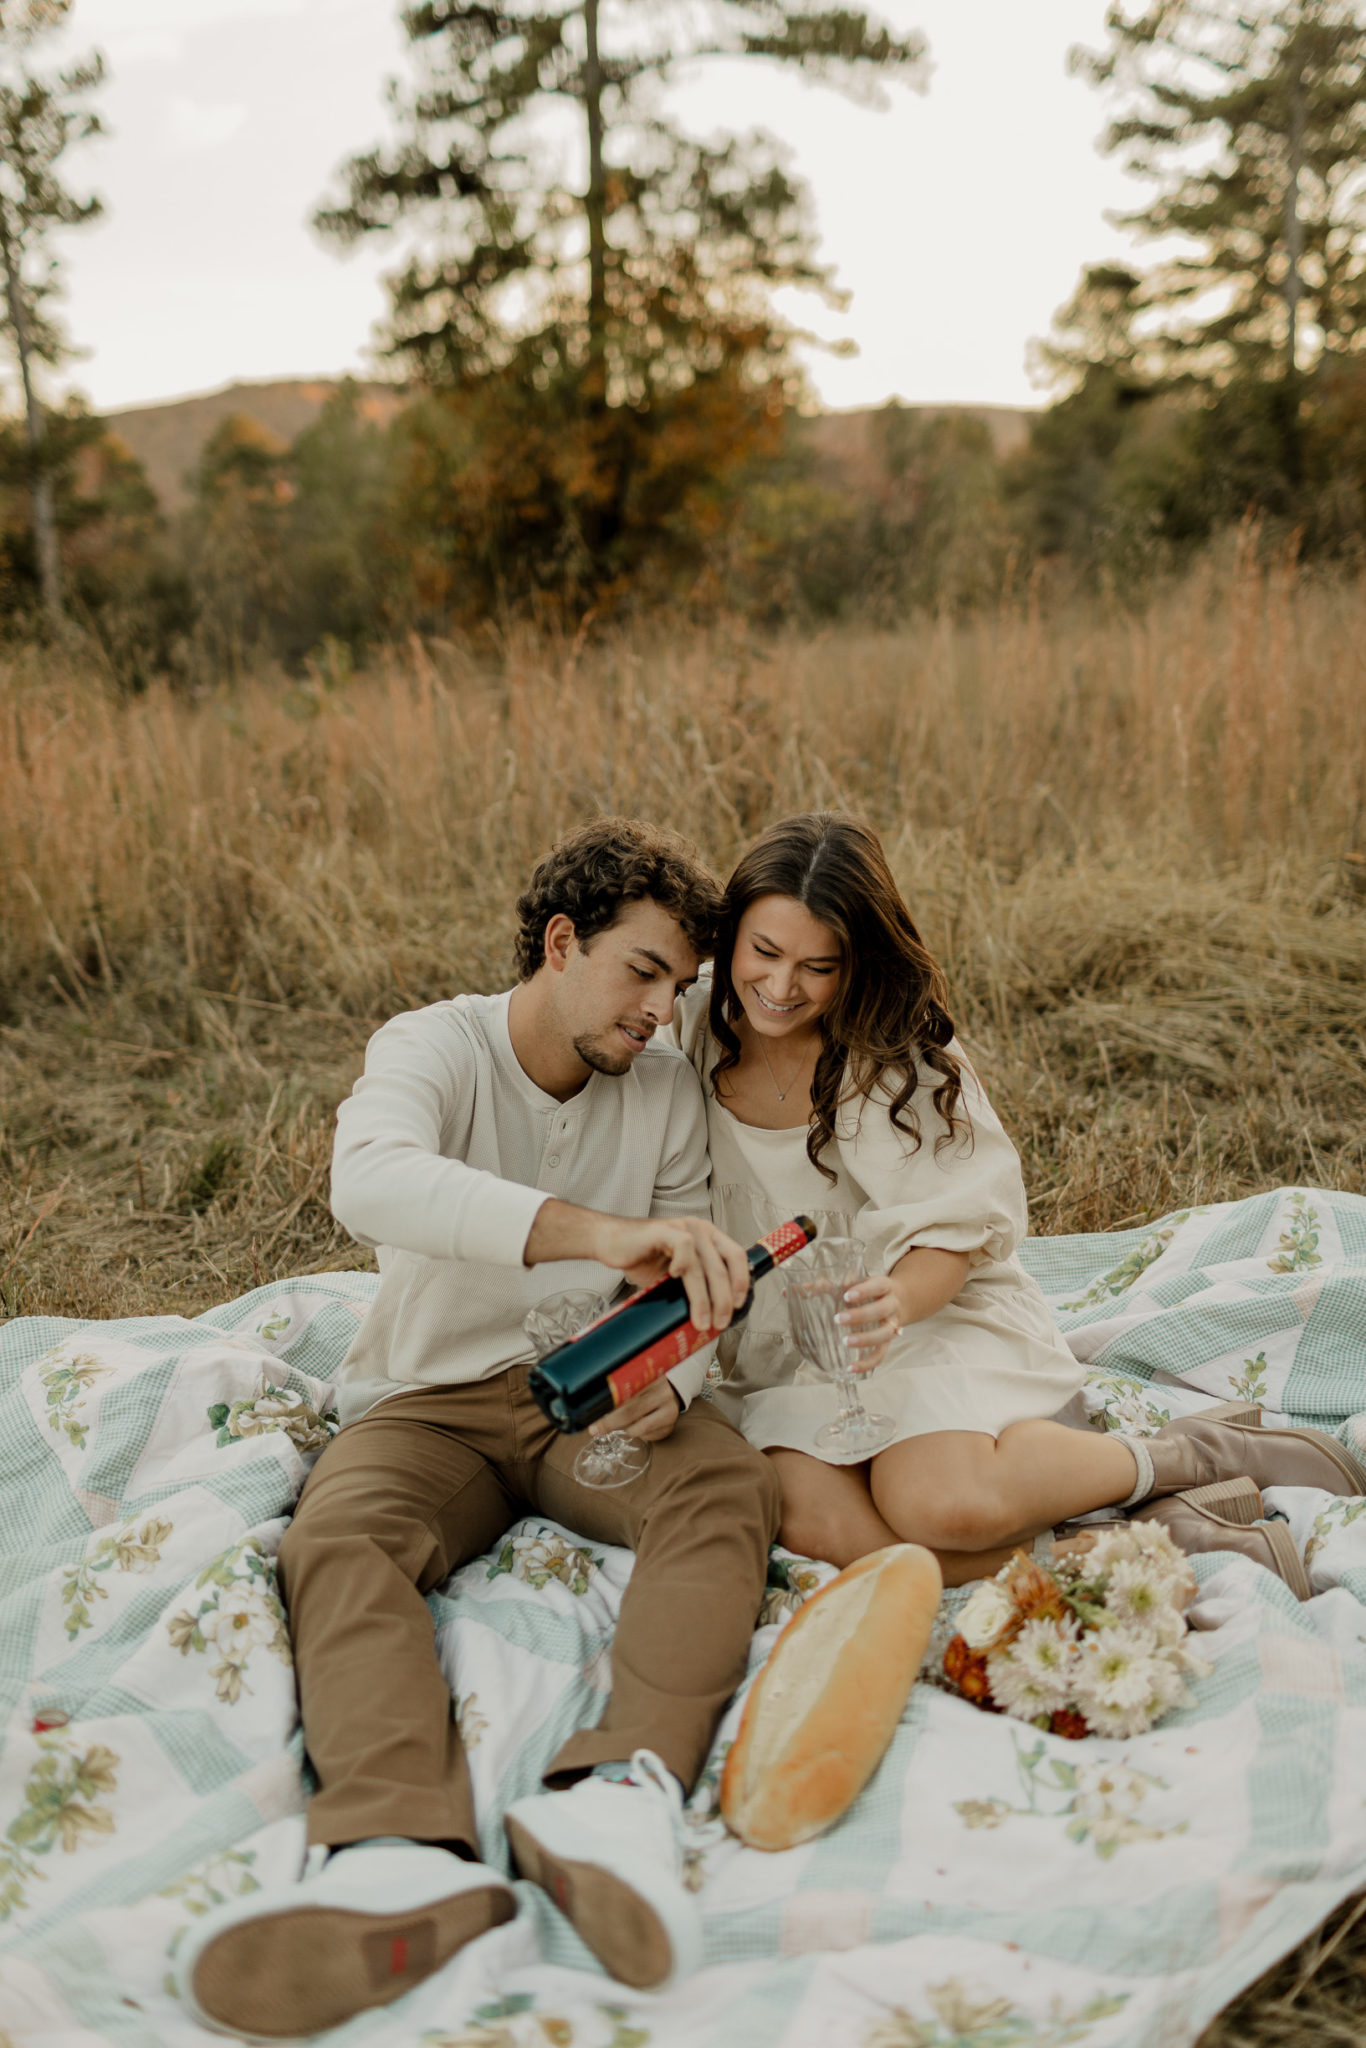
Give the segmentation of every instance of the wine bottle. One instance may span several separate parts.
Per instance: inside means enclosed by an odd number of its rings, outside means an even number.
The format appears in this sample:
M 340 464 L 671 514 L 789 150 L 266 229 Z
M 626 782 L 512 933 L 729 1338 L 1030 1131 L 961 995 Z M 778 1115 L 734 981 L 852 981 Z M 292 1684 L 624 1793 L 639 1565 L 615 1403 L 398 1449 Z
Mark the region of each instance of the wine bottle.
M 549 1353 L 530 1372 L 528 1384 L 540 1408 L 563 1432 L 577 1432 L 629 1399 L 720 1334 L 711 1330 L 699 1331 L 690 1318 L 683 1280 L 671 1276 L 636 1294 L 610 1310 L 570 1342 Z M 777 1227 L 747 1250 L 751 1284 L 746 1300 L 735 1312 L 733 1323 L 746 1315 L 753 1300 L 754 1283 L 815 1239 L 816 1225 L 801 1215 Z

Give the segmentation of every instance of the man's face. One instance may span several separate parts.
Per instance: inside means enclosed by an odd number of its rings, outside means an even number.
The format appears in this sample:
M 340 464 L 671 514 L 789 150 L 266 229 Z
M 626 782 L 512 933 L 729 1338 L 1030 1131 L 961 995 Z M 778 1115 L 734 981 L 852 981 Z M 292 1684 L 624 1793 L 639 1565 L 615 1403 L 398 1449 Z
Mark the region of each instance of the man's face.
M 590 1069 L 611 1075 L 624 1074 L 656 1030 L 671 1020 L 676 997 L 696 979 L 700 960 L 676 919 L 653 900 L 645 899 L 626 906 L 615 924 L 581 945 L 576 936 L 569 940 L 563 970 L 556 985 L 556 1008 L 576 1053 Z

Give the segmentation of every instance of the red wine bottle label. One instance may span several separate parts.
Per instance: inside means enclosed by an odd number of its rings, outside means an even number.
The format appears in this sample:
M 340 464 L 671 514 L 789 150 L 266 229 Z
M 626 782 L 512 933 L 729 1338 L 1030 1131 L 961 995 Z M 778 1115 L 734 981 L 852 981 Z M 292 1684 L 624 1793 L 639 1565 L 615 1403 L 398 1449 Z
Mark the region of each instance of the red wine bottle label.
M 614 1406 L 620 1406 L 713 1339 L 713 1332 L 703 1333 L 689 1320 L 607 1374 L 607 1386 L 611 1392 Z M 757 1241 L 768 1252 L 775 1264 L 781 1263 L 806 1247 L 815 1232 L 802 1220 L 792 1220 L 782 1224 Z
M 607 1384 L 611 1392 L 614 1406 L 620 1406 L 684 1360 L 711 1339 L 711 1333 L 701 1334 L 690 1320 L 607 1374 Z
M 813 1235 L 813 1229 L 809 1229 L 803 1219 L 793 1219 L 782 1224 L 758 1240 L 769 1252 L 776 1263 L 781 1263 L 806 1247 Z

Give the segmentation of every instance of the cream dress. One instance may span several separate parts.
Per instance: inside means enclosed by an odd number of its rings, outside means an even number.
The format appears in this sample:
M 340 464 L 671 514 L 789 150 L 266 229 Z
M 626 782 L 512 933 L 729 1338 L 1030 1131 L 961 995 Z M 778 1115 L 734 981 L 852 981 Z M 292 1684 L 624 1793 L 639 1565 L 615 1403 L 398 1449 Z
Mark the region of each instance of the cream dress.
M 673 1034 L 702 1077 L 708 1115 L 712 1219 L 744 1245 L 800 1212 L 814 1219 L 821 1235 L 849 1235 L 864 1242 L 869 1273 L 886 1273 L 915 1245 L 969 1253 L 972 1265 L 963 1291 L 940 1311 L 902 1331 L 880 1367 L 858 1380 L 865 1407 L 893 1418 L 896 1441 L 939 1430 L 999 1434 L 1012 1421 L 1053 1416 L 1080 1388 L 1084 1371 L 1057 1331 L 1040 1288 L 1023 1270 L 1014 1253 L 1028 1226 L 1020 1160 L 955 1040 L 951 1048 L 963 1064 L 961 1104 L 973 1131 L 936 1153 L 935 1140 L 947 1129 L 931 1098 L 940 1077 L 931 1073 L 912 1099 L 923 1142 L 914 1152 L 875 1099 L 843 1109 L 825 1160 L 839 1175 L 832 1185 L 806 1156 L 806 1127 L 772 1131 L 740 1122 L 714 1095 L 709 1075 L 719 1051 L 706 1026 L 711 977 L 705 975 L 676 1007 Z M 815 1448 L 815 1432 L 836 1415 L 834 1386 L 798 1355 L 789 1336 L 781 1271 L 758 1284 L 751 1313 L 718 1345 L 715 1403 L 757 1448 L 790 1447 L 831 1462 L 847 1462 Z

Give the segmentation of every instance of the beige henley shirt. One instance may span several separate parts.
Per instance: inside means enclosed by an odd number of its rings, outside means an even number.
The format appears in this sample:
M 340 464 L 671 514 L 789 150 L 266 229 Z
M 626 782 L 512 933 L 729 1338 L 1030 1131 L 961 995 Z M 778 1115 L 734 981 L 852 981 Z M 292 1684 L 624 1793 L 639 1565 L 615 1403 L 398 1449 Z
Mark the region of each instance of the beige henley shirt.
M 565 1103 L 539 1089 L 517 1061 L 508 1030 L 509 994 L 460 996 L 392 1019 L 369 1040 L 363 1074 L 339 1110 L 332 1171 L 332 1211 L 354 1237 L 378 1251 L 380 1289 L 341 1367 L 337 1396 L 343 1425 L 400 1391 L 488 1378 L 534 1355 L 521 1323 L 538 1300 L 571 1287 L 612 1294 L 622 1276 L 591 1260 L 523 1265 L 527 1237 L 542 1203 L 552 1197 L 615 1214 L 640 1217 L 708 1214 L 706 1111 L 696 1074 L 681 1052 L 656 1038 L 621 1077 L 596 1073 Z M 686 1405 L 702 1385 L 709 1349 L 684 1362 L 668 1376 Z

